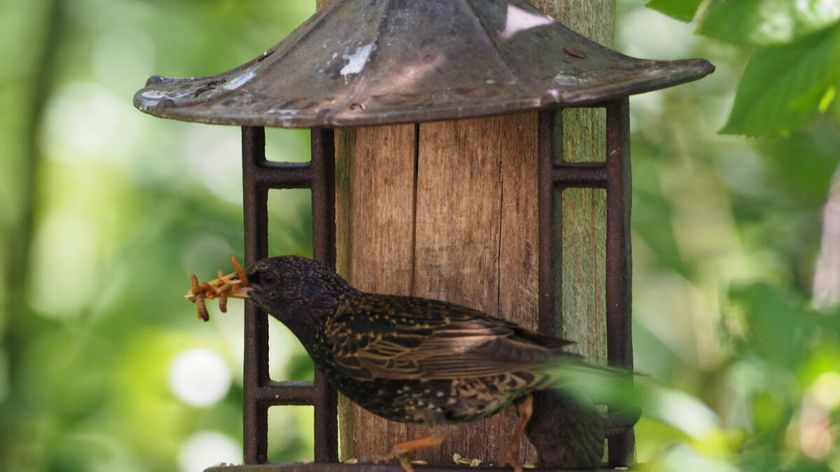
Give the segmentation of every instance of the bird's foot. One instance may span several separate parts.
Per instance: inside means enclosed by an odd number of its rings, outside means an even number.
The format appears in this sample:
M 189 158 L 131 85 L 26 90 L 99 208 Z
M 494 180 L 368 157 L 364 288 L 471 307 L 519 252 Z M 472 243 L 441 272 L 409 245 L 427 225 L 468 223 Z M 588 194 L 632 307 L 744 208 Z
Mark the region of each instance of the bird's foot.
M 414 469 L 410 459 L 408 455 L 407 454 L 403 454 L 399 456 L 398 457 L 399 461 L 402 468 L 403 468 L 404 472 L 414 472 Z
M 191 275 L 191 288 L 185 295 L 186 299 L 196 304 L 198 316 L 198 318 L 204 321 L 209 321 L 209 316 L 205 301 L 207 299 L 219 298 L 219 303 L 220 311 L 224 313 L 227 307 L 227 299 L 230 297 L 243 298 L 247 298 L 247 291 L 248 281 L 246 272 L 234 255 L 229 258 L 235 270 L 235 272 L 226 275 L 218 270 L 217 278 L 206 282 L 199 283 L 196 275 Z
M 515 472 L 523 472 L 523 468 L 521 464 L 518 459 L 519 453 L 519 447 L 509 447 L 505 454 L 504 460 L 504 464 L 512 467 Z
M 387 463 L 395 459 L 399 459 L 399 457 L 394 455 L 393 452 L 390 452 L 386 454 L 377 455 L 370 457 L 365 458 L 362 462 L 367 462 L 375 464 L 382 464 Z
M 510 442 L 505 452 L 504 460 L 505 464 L 509 465 L 513 468 L 515 472 L 522 472 L 523 468 L 519 460 L 521 441 L 528 422 L 533 412 L 533 397 L 529 394 L 516 405 L 519 416 L 515 430 Z
M 412 461 L 407 453 L 397 454 L 393 450 L 387 454 L 375 456 L 370 458 L 369 462 L 377 464 L 387 463 L 395 459 L 399 460 L 400 465 L 405 472 L 414 472 L 413 463 L 426 463 L 423 461 Z
M 389 461 L 395 458 L 399 460 L 401 466 L 405 472 L 414 472 L 413 463 L 424 463 L 421 461 L 416 461 L 412 462 L 408 454 L 414 450 L 440 445 L 446 435 L 436 430 L 432 431 L 439 434 L 433 434 L 429 436 L 402 442 L 395 444 L 387 456 L 377 458 L 383 462 Z

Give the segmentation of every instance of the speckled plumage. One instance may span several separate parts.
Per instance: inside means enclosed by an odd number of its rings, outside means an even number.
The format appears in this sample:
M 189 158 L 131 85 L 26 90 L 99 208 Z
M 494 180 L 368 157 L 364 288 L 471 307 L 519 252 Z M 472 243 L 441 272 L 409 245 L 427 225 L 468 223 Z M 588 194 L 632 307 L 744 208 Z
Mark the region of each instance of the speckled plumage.
M 510 322 L 460 305 L 423 298 L 364 293 L 355 289 L 326 266 L 305 258 L 286 256 L 261 260 L 248 268 L 249 290 L 248 297 L 289 327 L 300 340 L 318 367 L 338 390 L 368 411 L 393 421 L 426 424 L 432 427 L 484 419 L 534 391 L 546 387 L 551 380 L 542 368 L 547 363 L 580 358 L 561 349 L 569 342 L 536 333 Z
M 476 421 L 493 415 L 521 396 L 545 386 L 549 380 L 539 367 L 547 362 L 576 356 L 561 351 L 566 342 L 530 331 L 510 322 L 463 306 L 425 298 L 371 294 L 357 291 L 325 266 L 305 258 L 286 256 L 261 260 L 247 270 L 251 289 L 249 297 L 288 326 L 301 341 L 318 367 L 338 390 L 364 408 L 389 420 L 414 423 L 440 424 Z
M 311 353 L 319 367 L 330 365 L 328 376 L 345 395 L 371 412 L 394 421 L 432 424 L 476 421 L 494 414 L 517 398 L 545 385 L 549 378 L 535 369 L 542 363 L 563 355 L 555 349 L 535 343 L 536 339 L 544 339 L 513 324 L 461 306 L 423 298 L 388 296 L 361 293 L 342 302 L 334 314 L 319 327 Z

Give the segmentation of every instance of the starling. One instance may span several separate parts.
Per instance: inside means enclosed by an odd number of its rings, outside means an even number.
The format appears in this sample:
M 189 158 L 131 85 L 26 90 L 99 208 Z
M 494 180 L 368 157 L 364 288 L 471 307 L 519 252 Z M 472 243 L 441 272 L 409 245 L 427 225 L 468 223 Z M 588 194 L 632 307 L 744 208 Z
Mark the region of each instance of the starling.
M 506 462 L 519 472 L 519 445 L 532 410 L 531 393 L 548 387 L 553 380 L 542 367 L 559 362 L 583 363 L 578 355 L 562 351 L 569 342 L 540 334 L 508 321 L 460 305 L 424 298 L 366 293 L 355 289 L 326 265 L 303 257 L 284 256 L 259 260 L 244 271 L 234 262 L 237 272 L 200 285 L 195 280 L 187 298 L 198 302 L 200 317 L 205 318 L 204 298 L 246 297 L 283 323 L 298 337 L 317 367 L 334 387 L 351 400 L 372 413 L 392 421 L 424 424 L 430 428 L 430 436 L 395 444 L 389 457 L 398 458 L 404 469 L 410 472 L 411 466 L 407 453 L 417 449 L 438 445 L 445 439 L 448 424 L 477 421 L 492 416 L 513 403 L 519 411 L 519 421 L 505 455 Z
M 637 408 L 617 412 L 612 409 L 607 413 L 602 413 L 595 405 L 578 395 L 573 395 L 563 390 L 554 388 L 533 392 L 533 418 L 527 423 L 526 434 L 538 453 L 540 466 L 549 469 L 592 469 L 601 467 L 604 461 L 605 443 L 607 437 L 629 431 L 635 424 L 641 414 Z

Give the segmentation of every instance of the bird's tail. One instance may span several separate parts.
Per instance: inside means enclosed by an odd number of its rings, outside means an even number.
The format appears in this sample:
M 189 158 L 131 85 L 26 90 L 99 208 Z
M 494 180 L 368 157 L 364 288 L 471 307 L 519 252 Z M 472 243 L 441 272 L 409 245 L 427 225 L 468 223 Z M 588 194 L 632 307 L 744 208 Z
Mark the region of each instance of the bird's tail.
M 549 386 L 575 396 L 587 399 L 589 402 L 617 407 L 637 405 L 638 401 L 636 390 L 634 386 L 634 378 L 640 375 L 622 368 L 592 364 L 579 359 L 556 361 L 545 365 L 543 370 L 550 378 Z

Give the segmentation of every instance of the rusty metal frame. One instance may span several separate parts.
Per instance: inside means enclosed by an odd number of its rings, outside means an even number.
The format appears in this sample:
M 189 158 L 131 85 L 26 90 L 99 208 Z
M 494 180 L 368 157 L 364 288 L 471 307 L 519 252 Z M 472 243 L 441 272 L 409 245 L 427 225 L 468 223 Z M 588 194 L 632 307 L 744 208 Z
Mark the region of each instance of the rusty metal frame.
M 557 202 L 556 191 L 571 188 L 593 188 L 607 190 L 606 255 L 606 297 L 607 352 L 608 362 L 612 366 L 633 369 L 631 321 L 631 260 L 630 227 L 631 189 L 629 127 L 629 97 L 624 97 L 588 108 L 606 107 L 607 118 L 606 155 L 604 162 L 570 163 L 557 158 L 556 143 L 563 143 L 556 133 L 556 121 L 562 112 L 540 111 L 539 124 L 539 323 L 541 332 L 553 334 L 556 316 L 562 316 L 562 309 L 555 298 L 555 274 L 559 272 L 559 266 L 555 266 L 563 255 L 554 253 L 555 240 L 562 249 L 562 235 L 555 235 L 554 207 Z M 612 467 L 626 467 L 631 463 L 634 447 L 634 437 L 632 431 L 608 438 L 608 464 Z
M 314 128 L 311 133 L 311 161 L 307 163 L 284 163 L 268 161 L 265 155 L 265 132 L 263 127 L 244 127 L 242 132 L 243 140 L 243 181 L 244 195 L 245 257 L 248 264 L 268 256 L 267 198 L 269 190 L 306 188 L 311 189 L 314 259 L 335 268 L 335 237 L 334 142 L 332 129 Z M 335 390 L 327 384 L 323 375 L 316 371 L 314 382 L 271 381 L 268 370 L 268 315 L 252 303 L 246 301 L 244 337 L 245 345 L 243 384 L 245 464 L 267 463 L 267 416 L 269 406 L 282 405 L 313 405 L 315 413 L 315 462 L 337 462 L 337 395 Z
M 607 113 L 606 159 L 602 162 L 570 163 L 557 159 L 556 121 L 561 112 L 545 111 L 539 113 L 539 327 L 542 332 L 552 335 L 559 306 L 555 298 L 555 265 L 554 243 L 563 235 L 555 236 L 554 207 L 556 203 L 556 191 L 568 188 L 598 188 L 607 191 L 606 278 L 607 356 L 610 365 L 632 369 L 630 212 L 631 196 L 629 130 L 629 99 L 624 97 L 591 108 L 605 108 Z M 312 160 L 308 163 L 283 163 L 268 161 L 265 156 L 265 133 L 263 127 L 243 127 L 243 168 L 246 260 L 249 264 L 268 255 L 267 198 L 269 189 L 310 188 L 312 195 L 314 258 L 335 268 L 335 244 L 334 135 L 331 129 L 317 128 L 312 130 Z M 268 371 L 268 318 L 266 313 L 250 303 L 246 303 L 244 381 L 244 436 L 246 465 L 267 463 L 267 410 L 273 405 L 313 405 L 315 410 L 315 461 L 321 463 L 338 462 L 336 391 L 327 385 L 323 376 L 316 372 L 315 382 L 277 382 L 270 379 Z M 633 456 L 633 431 L 609 438 L 608 463 L 611 467 L 628 466 Z

